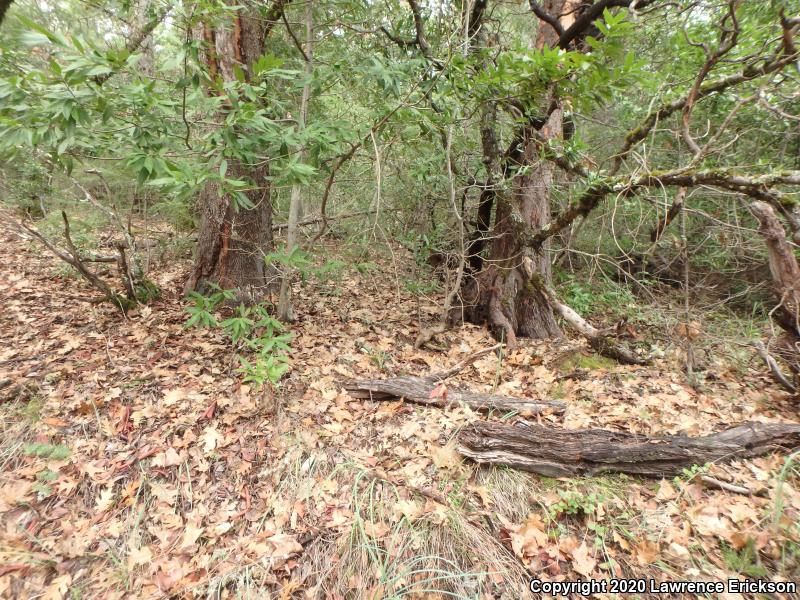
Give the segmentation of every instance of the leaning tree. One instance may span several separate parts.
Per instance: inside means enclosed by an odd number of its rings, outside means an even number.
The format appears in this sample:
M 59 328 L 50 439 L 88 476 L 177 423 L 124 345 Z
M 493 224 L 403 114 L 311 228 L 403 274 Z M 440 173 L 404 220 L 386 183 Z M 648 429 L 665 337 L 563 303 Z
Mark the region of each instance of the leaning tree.
M 609 197 L 633 197 L 650 189 L 708 187 L 738 194 L 740 198 L 762 200 L 774 208 L 793 232 L 798 230 L 798 213 L 792 197 L 782 188 L 798 184 L 798 173 L 740 161 L 735 154 L 725 152 L 739 135 L 729 130 L 738 110 L 757 102 L 760 94 L 777 89 L 780 78 L 800 57 L 794 43 L 800 19 L 787 17 L 779 6 L 758 7 L 733 0 L 717 2 L 667 2 L 640 0 L 551 0 L 541 3 L 531 0 L 530 7 L 539 27 L 532 50 L 518 62 L 501 52 L 495 56 L 486 76 L 476 76 L 477 84 L 491 91 L 480 100 L 495 103 L 516 123 L 512 142 L 502 156 L 495 158 L 496 144 L 483 143 L 487 173 L 474 237 L 484 241 L 472 245 L 471 263 L 480 267 L 461 290 L 467 319 L 487 324 L 512 345 L 518 336 L 545 338 L 560 334 L 552 309 L 560 307 L 549 284 L 551 259 L 548 250 L 552 237 L 566 231 Z M 638 123 L 632 123 L 617 150 L 604 157 L 587 156 L 569 145 L 574 122 L 566 117 L 569 108 L 595 93 L 592 84 L 607 85 L 596 74 L 613 70 L 615 60 L 622 70 L 635 63 L 629 52 L 619 52 L 638 32 L 630 17 L 641 19 L 643 15 L 685 25 L 686 18 L 709 25 L 708 38 L 696 41 L 689 38 L 682 51 L 700 54 L 700 68 L 688 75 L 688 84 L 651 99 L 651 108 Z M 678 138 L 686 151 L 682 160 L 651 164 L 660 157 L 642 160 L 638 151 L 642 144 L 664 133 Z M 708 124 L 695 117 L 696 107 L 708 99 L 734 99 L 730 113 L 706 116 Z M 553 185 L 557 171 L 567 184 L 571 201 L 560 212 L 553 209 Z M 490 119 L 483 118 L 481 136 L 484 142 L 498 138 Z M 485 226 L 488 203 L 494 204 L 494 219 L 490 229 Z M 700 143 L 699 128 L 710 128 Z M 757 19 L 744 19 L 757 11 Z M 489 3 L 476 3 L 482 10 Z M 492 69 L 501 75 L 492 79 Z

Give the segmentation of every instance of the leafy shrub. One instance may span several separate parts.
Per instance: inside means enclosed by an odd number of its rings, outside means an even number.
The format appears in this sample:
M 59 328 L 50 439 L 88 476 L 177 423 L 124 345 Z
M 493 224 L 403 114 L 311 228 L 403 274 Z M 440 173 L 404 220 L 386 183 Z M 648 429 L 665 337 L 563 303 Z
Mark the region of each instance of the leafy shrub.
M 233 316 L 218 323 L 213 312 L 225 302 L 235 300 L 235 292 L 216 287 L 216 292 L 207 297 L 192 291 L 189 296 L 195 304 L 185 309 L 189 316 L 184 328 L 197 327 L 220 328 L 228 334 L 234 347 L 249 354 L 239 353 L 240 366 L 239 371 L 244 377 L 244 381 L 255 384 L 260 389 L 267 381 L 275 387 L 289 367 L 287 354 L 290 348 L 291 334 L 280 333 L 284 326 L 270 314 L 264 303 L 248 307 L 243 304 L 238 306 Z

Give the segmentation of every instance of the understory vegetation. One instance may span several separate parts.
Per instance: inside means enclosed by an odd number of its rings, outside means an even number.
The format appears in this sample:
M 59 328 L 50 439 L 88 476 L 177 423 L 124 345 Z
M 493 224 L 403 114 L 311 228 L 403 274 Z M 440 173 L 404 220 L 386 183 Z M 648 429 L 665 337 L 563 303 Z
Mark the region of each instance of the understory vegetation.
M 537 598 L 528 582 L 647 578 L 657 582 L 750 580 L 800 584 L 800 204 L 800 2 L 719 0 L 384 0 L 0 1 L 0 391 L 0 598 L 331 598 Z M 780 587 L 768 593 L 724 593 L 721 598 L 797 598 Z M 648 590 L 597 598 L 664 598 Z

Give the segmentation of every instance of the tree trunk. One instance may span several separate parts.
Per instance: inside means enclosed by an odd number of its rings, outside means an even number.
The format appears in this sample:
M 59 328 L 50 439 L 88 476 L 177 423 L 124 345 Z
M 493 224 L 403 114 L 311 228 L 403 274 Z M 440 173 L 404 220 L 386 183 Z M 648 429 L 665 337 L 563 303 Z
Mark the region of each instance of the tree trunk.
M 266 178 L 267 168 L 235 164 L 228 168 L 229 177 L 251 179 L 258 187 L 246 193 L 254 208 L 235 210 L 230 197 L 226 195 L 220 196 L 218 184 L 214 182 L 207 183 L 198 200 L 201 215 L 194 269 L 186 288 L 205 293 L 212 283 L 226 289 L 236 289 L 241 300 L 254 303 L 266 294 L 274 277 L 274 272 L 267 267 L 263 257 L 273 248 L 272 215 L 269 184 Z
M 751 211 L 759 222 L 759 232 L 765 241 L 769 255 L 769 266 L 773 281 L 773 288 L 779 305 L 770 312 L 775 322 L 782 328 L 784 333 L 773 342 L 775 353 L 782 358 L 794 374 L 796 380 L 794 384 L 789 383 L 776 367 L 770 363 L 768 350 L 764 348 L 760 353 L 770 367 L 776 379 L 788 389 L 796 391 L 800 382 L 800 268 L 793 248 L 788 240 L 784 229 L 771 206 L 765 202 L 757 201 L 750 204 Z
M 246 194 L 253 208 L 236 208 L 229 194 L 220 194 L 219 185 L 212 181 L 208 181 L 198 200 L 200 223 L 194 268 L 186 289 L 206 292 L 212 283 L 226 289 L 236 289 L 241 301 L 256 302 L 266 294 L 274 280 L 272 270 L 265 265 L 264 257 L 273 247 L 271 189 L 267 177 L 269 173 L 262 160 L 258 166 L 236 158 L 228 158 L 227 178 L 247 180 L 251 185 Z M 245 8 L 233 13 L 228 22 L 212 26 L 205 22 L 202 29 L 202 38 L 205 43 L 205 58 L 209 75 L 227 82 L 236 80 L 233 66 L 239 66 L 248 78 L 251 64 L 264 54 L 265 38 L 272 23 L 254 8 Z
M 538 143 L 532 134 L 537 128 L 542 137 L 548 140 L 562 137 L 562 112 L 556 97 L 548 98 L 549 109 L 547 117 L 538 128 L 532 120 L 521 126 L 517 133 L 515 146 L 506 160 L 519 166 L 524 171 L 514 178 L 510 198 L 499 192 L 494 195 L 495 213 L 494 227 L 491 232 L 492 242 L 485 268 L 466 284 L 463 295 L 467 307 L 465 313 L 468 320 L 477 323 L 487 323 L 494 334 L 503 337 L 511 347 L 515 344 L 517 336 L 540 338 L 559 337 L 561 332 L 541 284 L 549 284 L 551 272 L 548 242 L 537 252 L 525 250 L 519 242 L 520 233 L 526 229 L 538 230 L 549 224 L 551 192 L 554 176 L 553 164 L 539 159 Z M 542 25 L 536 41 L 536 48 L 551 47 L 557 43 L 557 33 L 548 25 Z M 549 0 L 544 8 L 551 14 L 569 13 L 574 0 Z M 534 266 L 534 275 L 530 277 L 523 267 L 525 258 Z
M 3 21 L 6 13 L 9 7 L 13 4 L 13 0 L 0 0 L 0 25 Z
M 481 188 L 475 231 L 471 235 L 466 254 L 469 262 L 470 272 L 475 273 L 480 272 L 484 265 L 483 255 L 489 236 L 499 176 L 499 159 L 500 155 L 497 130 L 497 102 L 488 100 L 481 105 L 480 122 L 480 129 L 482 156 L 485 172 L 485 180 Z M 472 40 L 471 51 L 479 51 L 487 45 L 488 39 L 486 28 L 483 21 L 487 1 L 483 0 L 476 3 L 469 17 L 468 30 L 468 38 Z M 488 57 L 483 60 L 484 67 L 488 69 L 492 66 Z
M 313 73 L 313 6 L 310 2 L 306 7 L 305 19 L 306 25 L 305 72 L 307 79 L 303 87 L 297 126 L 298 132 L 302 131 L 306 126 L 311 89 L 310 79 Z M 292 187 L 287 228 L 286 247 L 286 253 L 291 254 L 297 244 L 297 234 L 298 224 L 302 215 L 302 192 L 300 183 L 294 183 Z M 282 278 L 279 297 L 278 316 L 282 321 L 294 321 L 294 316 L 291 303 L 291 286 L 294 275 L 294 270 L 287 267 Z M 305 163 L 307 156 L 306 147 L 300 147 L 299 152 L 299 163 Z

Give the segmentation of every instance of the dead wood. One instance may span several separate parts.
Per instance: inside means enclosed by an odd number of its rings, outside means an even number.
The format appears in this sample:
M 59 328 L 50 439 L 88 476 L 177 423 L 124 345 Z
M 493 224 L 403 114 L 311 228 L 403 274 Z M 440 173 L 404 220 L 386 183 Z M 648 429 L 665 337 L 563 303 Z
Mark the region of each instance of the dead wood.
M 794 373 L 796 381 L 792 382 L 783 374 L 778 364 L 763 345 L 754 344 L 759 354 L 769 368 L 775 380 L 789 391 L 796 393 L 800 374 L 800 267 L 791 244 L 787 238 L 785 232 L 772 207 L 768 204 L 756 201 L 750 204 L 751 211 L 759 223 L 759 233 L 765 241 L 769 255 L 769 266 L 772 277 L 774 292 L 779 304 L 771 311 L 772 318 L 784 331 L 773 347 L 777 354 Z
M 561 413 L 565 412 L 566 404 L 561 401 L 543 401 L 490 394 L 485 394 L 447 387 L 434 391 L 441 382 L 465 369 L 480 357 L 502 348 L 502 343 L 476 352 L 449 368 L 423 377 L 413 376 L 402 376 L 380 380 L 357 380 L 349 382 L 345 388 L 351 396 L 358 398 L 368 398 L 372 400 L 387 400 L 397 398 L 403 398 L 411 402 L 444 408 L 453 405 L 465 404 L 474 410 L 488 410 L 515 411 L 521 414 Z
M 91 256 L 87 257 L 81 256 L 71 237 L 70 224 L 66 213 L 62 210 L 62 217 L 64 224 L 64 238 L 66 250 L 60 248 L 36 230 L 24 223 L 8 218 L 8 223 L 21 234 L 26 234 L 37 240 L 54 255 L 74 268 L 88 283 L 102 294 L 101 298 L 89 299 L 72 296 L 73 298 L 94 303 L 108 301 L 112 303 L 124 313 L 135 304 L 135 300 L 117 293 L 101 278 L 99 273 L 90 269 L 85 263 L 90 262 L 116 262 L 121 271 L 124 259 L 124 254 L 120 257 Z M 120 271 L 124 281 L 127 274 Z
M 755 490 L 725 481 L 706 475 L 700 475 L 699 480 L 706 486 L 719 489 L 733 493 L 744 495 L 753 495 L 766 496 L 766 490 L 764 489 Z
M 477 421 L 463 430 L 459 439 L 459 453 L 479 463 L 504 465 L 553 477 L 592 475 L 607 472 L 618 472 L 658 478 L 680 474 L 682 470 L 695 465 L 761 455 L 782 449 L 800 448 L 800 425 L 794 424 L 748 422 L 724 431 L 703 437 L 694 438 L 685 436 L 648 436 L 598 429 L 571 430 L 528 423 L 513 425 Z
M 778 308 L 773 311 L 773 318 L 784 330 L 796 337 L 800 337 L 800 269 L 792 247 L 787 238 L 784 230 L 771 206 L 763 202 L 757 201 L 750 204 L 751 211 L 759 222 L 759 232 L 766 244 L 769 254 L 769 265 L 775 293 L 780 302 Z
M 503 345 L 499 343 L 491 347 L 483 349 L 474 353 L 446 370 L 434 373 L 425 377 L 428 379 L 442 381 L 458 373 L 476 361 L 477 359 L 490 353 L 501 349 Z
M 570 307 L 560 302 L 554 290 L 542 282 L 541 287 L 554 311 L 563 318 L 566 323 L 575 331 L 586 338 L 592 348 L 601 355 L 614 359 L 623 364 L 642 365 L 648 364 L 650 360 L 638 356 L 630 350 L 593 326 Z
M 439 383 L 438 379 L 412 376 L 401 376 L 383 380 L 362 380 L 354 381 L 345 386 L 350 395 L 357 398 L 368 398 L 372 400 L 386 400 L 396 398 L 403 398 L 408 401 L 442 408 L 463 403 L 474 410 L 486 410 L 515 411 L 522 414 L 561 413 L 565 412 L 566 404 L 561 401 L 544 401 L 473 392 L 448 387 L 442 396 L 430 397 L 433 391 Z
M 756 341 L 751 344 L 755 349 L 768 368 L 769 368 L 774 380 L 791 393 L 796 393 L 798 388 L 790 381 L 782 371 L 778 363 L 769 353 L 765 345 L 760 341 Z

